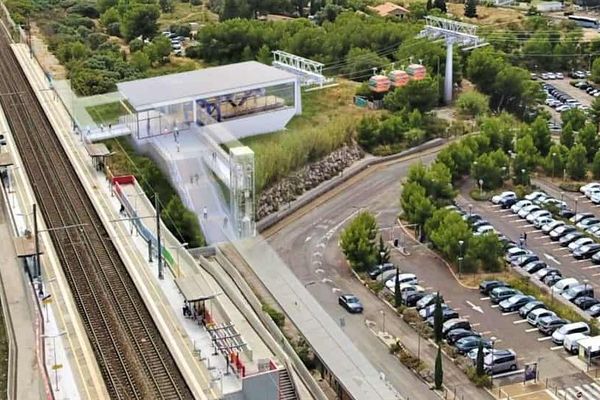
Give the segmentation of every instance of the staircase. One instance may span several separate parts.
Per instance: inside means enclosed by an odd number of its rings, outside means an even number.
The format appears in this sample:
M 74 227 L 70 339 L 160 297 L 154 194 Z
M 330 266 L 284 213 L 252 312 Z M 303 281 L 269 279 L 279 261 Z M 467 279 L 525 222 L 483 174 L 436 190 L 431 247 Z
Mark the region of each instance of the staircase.
M 298 400 L 298 398 L 294 384 L 291 378 L 287 369 L 283 368 L 279 370 L 279 400 Z

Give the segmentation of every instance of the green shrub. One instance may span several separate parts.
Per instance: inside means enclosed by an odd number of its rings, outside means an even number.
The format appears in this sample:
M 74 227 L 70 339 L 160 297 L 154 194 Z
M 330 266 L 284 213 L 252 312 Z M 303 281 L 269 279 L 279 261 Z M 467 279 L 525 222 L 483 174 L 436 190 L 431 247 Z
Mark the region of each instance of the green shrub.
M 484 387 L 487 388 L 491 388 L 492 386 L 491 380 L 490 376 L 486 374 L 482 375 L 481 376 L 477 375 L 476 370 L 474 367 L 468 367 L 466 371 L 466 374 L 471 381 L 478 387 L 480 388 Z
M 269 305 L 265 303 L 262 307 L 263 311 L 267 313 L 279 328 L 283 328 L 285 324 L 285 315 L 282 313 L 276 310 Z
M 577 182 L 561 182 L 558 187 L 562 190 L 570 192 L 579 192 L 580 187 L 585 183 Z

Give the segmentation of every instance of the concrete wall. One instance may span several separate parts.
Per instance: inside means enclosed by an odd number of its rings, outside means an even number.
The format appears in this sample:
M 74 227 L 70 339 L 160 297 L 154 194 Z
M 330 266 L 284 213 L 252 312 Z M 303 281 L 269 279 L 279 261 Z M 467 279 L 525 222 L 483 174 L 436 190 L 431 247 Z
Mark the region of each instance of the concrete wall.
M 242 392 L 244 395 L 244 400 L 278 400 L 279 384 L 279 370 L 272 370 L 266 372 L 245 377 L 242 381 Z

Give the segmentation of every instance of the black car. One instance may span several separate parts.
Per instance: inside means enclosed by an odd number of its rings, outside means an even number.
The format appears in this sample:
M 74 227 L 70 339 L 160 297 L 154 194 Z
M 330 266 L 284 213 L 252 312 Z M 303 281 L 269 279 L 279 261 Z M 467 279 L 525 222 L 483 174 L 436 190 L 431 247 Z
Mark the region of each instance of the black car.
M 576 213 L 572 210 L 568 208 L 561 208 L 558 214 L 560 217 L 568 219 L 573 217 L 575 214 Z
M 426 294 L 424 297 L 417 301 L 416 308 L 418 310 L 420 310 L 434 304 L 439 293 L 429 293 L 431 294 Z M 444 302 L 443 296 L 440 295 L 440 296 L 441 303 L 445 303 Z
M 546 267 L 541 270 L 535 273 L 536 278 L 543 282 L 543 279 L 551 274 L 560 273 L 560 270 L 556 268 L 552 267 Z
M 427 295 L 426 293 L 422 292 L 407 291 L 402 294 L 402 302 L 405 306 L 410 307 L 415 307 L 417 302 L 425 296 Z
M 600 304 L 600 301 L 592 297 L 587 296 L 584 296 L 577 298 L 572 302 L 582 310 L 587 310 L 591 307 L 595 305 Z
M 507 209 L 511 207 L 513 205 L 519 200 L 513 197 L 507 197 L 509 198 L 504 198 L 500 200 L 499 205 L 500 205 L 502 209 Z
M 485 225 L 490 225 L 490 224 L 487 220 L 483 219 L 480 219 L 471 223 L 472 227 L 475 228 Z
M 548 317 L 543 317 L 539 320 L 538 324 L 538 328 L 540 332 L 548 336 L 552 335 L 554 331 L 565 325 L 570 322 L 557 316 L 546 316 Z
M 467 222 L 472 224 L 479 220 L 480 220 L 484 219 L 480 215 L 473 213 L 470 214 L 465 214 L 463 217 Z
M 374 280 L 381 274 L 384 272 L 395 269 L 395 265 L 392 263 L 385 263 L 382 265 L 378 265 L 376 266 L 368 272 L 369 277 Z
M 596 304 L 587 309 L 586 311 L 590 316 L 595 318 L 600 316 L 600 304 Z
M 546 263 L 539 260 L 537 260 L 526 264 L 523 266 L 523 270 L 528 273 L 533 274 L 542 269 L 548 266 L 547 265 Z
M 562 279 L 564 279 L 563 278 L 562 274 L 558 273 L 553 273 L 555 274 L 551 274 L 545 277 L 543 283 L 550 287 L 551 287 L 556 283 Z
M 504 300 L 499 303 L 499 309 L 503 312 L 512 312 L 520 309 L 521 307 L 530 302 L 535 301 L 535 297 L 521 294 L 518 294 L 508 299 Z
M 355 296 L 350 294 L 341 295 L 338 299 L 338 303 L 343 307 L 350 313 L 363 313 L 363 307 L 359 299 Z
M 460 318 L 458 312 L 450 308 L 449 308 L 447 309 L 442 310 L 442 322 L 448 321 L 448 320 L 456 318 Z M 434 315 L 433 315 L 426 319 L 427 324 L 432 327 L 434 326 Z
M 474 349 L 478 348 L 480 342 L 482 343 L 483 347 L 487 349 L 492 347 L 492 343 L 490 339 L 483 338 L 476 336 L 471 336 L 460 339 L 454 345 L 456 348 L 459 354 L 465 354 Z
M 536 300 L 528 303 L 524 305 L 519 309 L 519 313 L 520 317 L 525 318 L 526 318 L 528 314 L 532 311 L 536 309 L 543 308 L 547 308 L 545 304 L 540 301 Z
M 461 339 L 465 337 L 477 336 L 481 335 L 477 333 L 467 329 L 458 328 L 460 329 L 456 329 L 452 330 L 447 334 L 446 339 L 447 343 L 451 345 Z
M 490 291 L 490 300 L 493 304 L 497 304 L 504 300 L 521 293 L 521 292 L 515 289 L 507 287 L 498 287 Z
M 508 287 L 508 284 L 502 281 L 496 280 L 490 280 L 488 281 L 482 281 L 479 286 L 479 290 L 481 294 L 489 295 L 489 294 L 494 288 L 501 287 Z
M 591 257 L 591 261 L 595 264 L 600 264 L 600 252 L 598 252 Z
M 585 259 L 590 258 L 597 253 L 600 252 L 600 244 L 598 243 L 592 243 L 585 245 L 581 246 L 574 251 L 572 253 L 574 258 L 579 259 Z
M 516 267 L 516 266 L 521 267 L 535 261 L 539 261 L 539 257 L 535 254 L 526 254 L 528 255 L 519 256 L 515 258 L 511 261 L 511 264 Z
M 580 238 L 584 237 L 583 233 L 576 231 L 567 234 L 560 238 L 559 241 L 560 245 L 564 247 L 568 246 L 570 243 Z

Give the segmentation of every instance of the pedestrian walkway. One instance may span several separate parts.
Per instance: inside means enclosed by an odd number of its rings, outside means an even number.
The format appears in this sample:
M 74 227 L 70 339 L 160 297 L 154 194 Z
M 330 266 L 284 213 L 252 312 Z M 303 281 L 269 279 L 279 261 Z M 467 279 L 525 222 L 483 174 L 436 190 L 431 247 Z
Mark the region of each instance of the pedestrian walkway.
M 600 385 L 596 383 L 592 383 L 590 384 L 585 384 L 566 388 L 558 391 L 556 396 L 560 399 L 571 400 L 596 400 L 600 399 Z
M 39 329 L 40 319 L 40 315 L 34 301 L 35 297 L 33 293 L 21 261 L 18 261 L 13 244 L 10 222 L 10 218 L 6 213 L 6 208 L 2 200 L 0 215 L 0 270 L 2 284 L 8 307 L 9 315 L 4 315 L 5 319 L 10 319 L 10 323 L 15 334 L 17 355 L 16 368 L 17 375 L 16 398 L 32 400 L 45 398 L 45 386 L 43 376 L 43 368 L 38 361 L 42 350 L 38 346 L 38 341 L 35 334 Z

